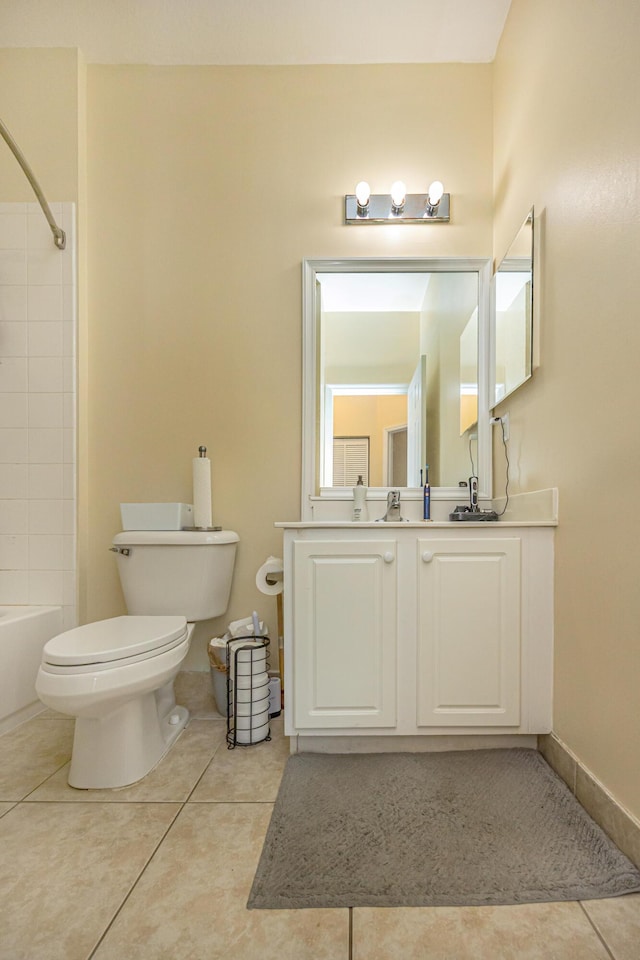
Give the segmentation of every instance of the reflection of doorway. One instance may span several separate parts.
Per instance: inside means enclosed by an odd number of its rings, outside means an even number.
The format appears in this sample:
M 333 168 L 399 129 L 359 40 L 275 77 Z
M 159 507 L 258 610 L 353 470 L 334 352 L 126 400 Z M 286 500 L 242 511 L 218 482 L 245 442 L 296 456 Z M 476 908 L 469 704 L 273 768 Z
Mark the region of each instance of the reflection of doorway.
M 334 437 L 370 437 L 369 486 L 385 486 L 383 477 L 383 459 L 386 455 L 384 428 L 407 422 L 407 384 L 364 385 L 350 384 L 327 384 L 325 388 L 325 398 L 321 452 L 322 462 L 321 486 L 328 487 L 333 486 L 333 459 Z
M 398 426 L 385 428 L 385 439 L 384 450 L 385 456 L 383 474 L 383 485 L 393 487 L 407 487 L 407 424 Z

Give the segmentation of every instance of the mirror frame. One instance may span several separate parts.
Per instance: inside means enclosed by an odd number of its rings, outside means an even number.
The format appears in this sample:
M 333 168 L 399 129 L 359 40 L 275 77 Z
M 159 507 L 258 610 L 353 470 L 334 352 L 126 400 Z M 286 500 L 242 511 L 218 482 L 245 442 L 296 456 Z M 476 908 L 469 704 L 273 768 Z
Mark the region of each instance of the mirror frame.
M 491 260 L 476 258 L 436 258 L 380 257 L 369 258 L 304 259 L 302 265 L 303 274 L 302 401 L 302 445 L 301 520 L 313 520 L 311 498 L 342 500 L 350 497 L 350 492 L 342 488 L 319 487 L 318 466 L 318 435 L 317 394 L 318 387 L 319 333 L 317 322 L 316 276 L 323 273 L 376 273 L 425 272 L 476 273 L 478 281 L 478 413 L 476 463 L 480 498 L 492 497 L 492 451 L 489 409 L 489 341 Z M 460 501 L 461 491 L 459 486 L 431 488 L 431 499 Z M 423 491 L 418 487 L 401 488 L 403 499 L 420 499 Z M 369 499 L 385 499 L 388 488 L 370 488 Z
M 532 206 L 521 223 L 510 243 L 505 254 L 496 267 L 491 280 L 490 337 L 490 383 L 489 404 L 492 411 L 532 378 L 534 369 L 534 342 L 535 330 L 534 309 L 536 305 L 536 299 L 534 287 L 535 277 L 535 222 L 534 207 Z M 497 317 L 497 277 L 502 267 L 506 267 L 504 272 L 517 271 L 517 261 L 509 254 L 524 226 L 531 222 L 531 270 L 529 312 L 529 328 L 527 332 L 528 348 L 528 371 L 524 377 L 498 400 L 495 399 L 496 383 L 497 337 L 496 327 Z

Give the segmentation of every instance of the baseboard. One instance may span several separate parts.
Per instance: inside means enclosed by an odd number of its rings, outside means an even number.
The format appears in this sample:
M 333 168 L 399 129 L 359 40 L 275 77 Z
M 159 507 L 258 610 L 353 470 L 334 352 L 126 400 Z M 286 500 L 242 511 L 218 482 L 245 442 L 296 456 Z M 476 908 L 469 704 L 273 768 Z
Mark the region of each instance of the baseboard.
M 640 867 L 640 822 L 616 800 L 597 779 L 556 735 L 552 733 L 538 736 L 538 749 L 548 763 L 564 781 L 584 808 L 620 849 L 636 866 Z

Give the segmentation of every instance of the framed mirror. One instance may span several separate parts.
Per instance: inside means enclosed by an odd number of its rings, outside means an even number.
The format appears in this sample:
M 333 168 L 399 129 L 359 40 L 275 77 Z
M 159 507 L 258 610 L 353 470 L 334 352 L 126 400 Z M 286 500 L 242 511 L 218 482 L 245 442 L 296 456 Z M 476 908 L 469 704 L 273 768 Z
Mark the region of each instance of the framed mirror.
M 302 518 L 309 519 L 309 497 L 343 498 L 360 474 L 371 490 L 400 487 L 404 496 L 419 496 L 424 467 L 428 463 L 432 497 L 456 499 L 472 473 L 478 476 L 480 491 L 489 496 L 491 467 L 488 398 L 489 260 L 457 259 L 380 258 L 376 259 L 307 260 L 303 264 L 303 439 Z
M 534 212 L 532 208 L 527 215 L 515 238 L 495 272 L 492 287 L 492 301 L 491 404 L 492 408 L 511 394 L 532 376 L 533 330 L 533 271 L 534 267 L 533 238 Z

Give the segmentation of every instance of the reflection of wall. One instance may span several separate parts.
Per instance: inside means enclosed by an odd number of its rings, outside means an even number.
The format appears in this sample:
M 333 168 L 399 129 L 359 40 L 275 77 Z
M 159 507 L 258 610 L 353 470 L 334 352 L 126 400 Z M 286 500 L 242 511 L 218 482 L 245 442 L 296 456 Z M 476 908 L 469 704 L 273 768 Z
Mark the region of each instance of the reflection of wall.
M 501 255 L 533 202 L 538 217 L 540 298 L 539 323 L 541 365 L 529 382 L 497 410 L 510 413 L 511 490 L 515 492 L 556 485 L 560 488 L 560 523 L 556 534 L 554 731 L 628 811 L 640 818 L 640 739 L 638 625 L 640 621 L 640 512 L 628 509 L 629 486 L 636 487 L 640 471 L 637 417 L 618 417 L 619 411 L 636 411 L 640 333 L 638 321 L 637 263 L 640 198 L 638 187 L 639 124 L 630 121 L 629 91 L 637 87 L 640 8 L 636 0 L 619 0 L 611 18 L 610 5 L 591 2 L 577 5 L 549 0 L 513 0 L 494 66 L 496 219 L 494 250 Z M 501 493 L 504 483 L 504 455 L 495 431 L 495 492 Z
M 334 436 L 370 436 L 370 486 L 383 486 L 383 447 L 385 427 L 398 426 L 407 422 L 407 399 L 405 395 L 400 396 L 378 396 L 334 397 Z
M 430 465 L 431 485 L 456 486 L 460 480 L 468 478 L 470 471 L 467 436 L 460 437 L 460 336 L 477 305 L 477 279 L 474 274 L 433 274 L 427 289 L 421 315 L 421 351 L 427 355 L 427 460 Z
M 407 312 L 374 312 L 370 313 L 352 312 L 331 312 L 322 314 L 322 328 L 325 382 L 334 384 L 345 383 L 393 384 L 408 383 L 413 375 L 419 356 L 419 314 Z

